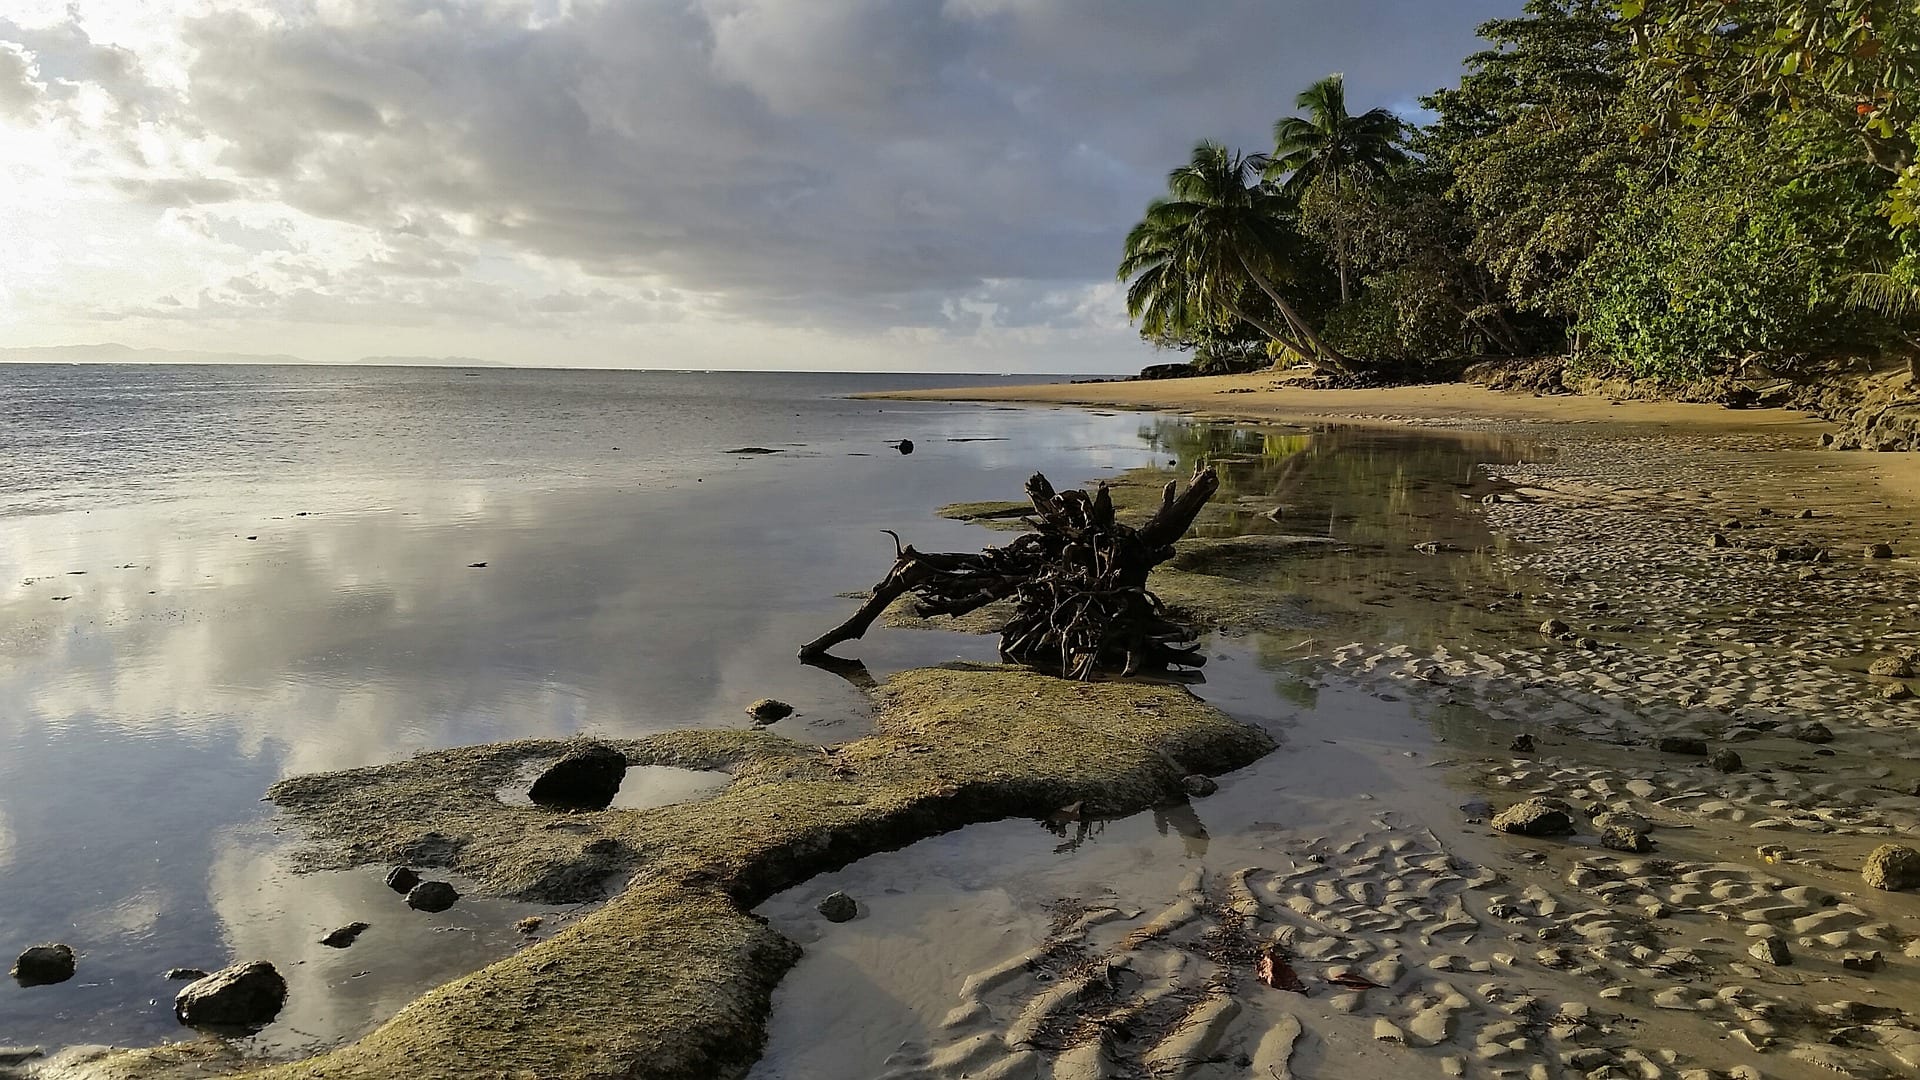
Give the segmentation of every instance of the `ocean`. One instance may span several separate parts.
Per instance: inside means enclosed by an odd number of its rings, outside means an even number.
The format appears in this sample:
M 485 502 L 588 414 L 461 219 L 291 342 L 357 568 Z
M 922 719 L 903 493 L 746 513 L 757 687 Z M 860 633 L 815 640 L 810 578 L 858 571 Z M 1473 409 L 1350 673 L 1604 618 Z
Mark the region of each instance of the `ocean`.
M 0 990 L 0 1043 L 151 1043 L 188 1034 L 173 1021 L 167 969 L 271 959 L 293 984 L 287 1011 L 250 1044 L 268 1053 L 317 1048 L 369 1030 L 415 994 L 517 948 L 512 919 L 537 908 L 476 899 L 440 916 L 407 911 L 370 870 L 294 873 L 298 837 L 278 829 L 263 791 L 284 776 L 392 761 L 425 749 L 492 740 L 746 724 L 745 704 L 772 695 L 799 707 L 777 731 L 820 742 L 856 737 L 867 717 L 864 695 L 837 676 L 795 662 L 796 646 L 841 618 L 892 561 L 891 527 L 921 547 L 975 549 L 992 536 L 932 513 L 948 501 L 1015 498 L 1036 468 L 1066 484 L 1161 459 L 1165 419 L 1138 414 L 849 399 L 859 391 L 969 383 L 955 376 L 261 367 L 23 366 L 0 366 L 0 917 L 0 952 L 61 940 L 81 954 L 77 978 L 60 986 Z M 881 628 L 846 650 L 879 676 L 908 665 L 993 655 L 990 640 L 936 632 Z M 351 950 L 327 950 L 317 939 L 351 920 L 373 925 Z

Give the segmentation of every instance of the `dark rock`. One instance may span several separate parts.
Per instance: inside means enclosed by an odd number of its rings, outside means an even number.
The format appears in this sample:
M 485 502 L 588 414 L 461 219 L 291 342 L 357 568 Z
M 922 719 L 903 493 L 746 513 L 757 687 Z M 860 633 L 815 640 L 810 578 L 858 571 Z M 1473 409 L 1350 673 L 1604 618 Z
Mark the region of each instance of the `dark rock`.
M 1894 551 L 1891 545 L 1886 543 L 1876 543 L 1867 546 L 1864 551 L 1865 557 L 1869 559 L 1889 559 L 1894 557 Z
M 1657 740 L 1656 747 L 1660 752 L 1692 756 L 1705 756 L 1709 753 L 1705 739 L 1683 736 L 1664 736 Z
M 911 455 L 914 451 L 914 443 L 909 439 L 903 439 L 894 445 L 898 452 L 903 455 Z
M 42 1057 L 44 1053 L 43 1048 L 30 1046 L 0 1046 L 0 1067 L 8 1067 L 22 1065 L 29 1061 Z
M 1492 805 L 1485 800 L 1474 800 L 1461 805 L 1460 809 L 1470 822 L 1476 822 L 1485 820 L 1495 815 Z
M 1793 727 L 1789 733 L 1793 739 L 1803 742 L 1815 744 L 1831 743 L 1834 739 L 1834 735 L 1828 727 L 1819 721 L 1807 721 Z
M 1523 733 L 1514 737 L 1509 748 L 1511 752 L 1520 753 L 1535 753 L 1535 742 L 1532 735 Z
M 330 932 L 319 940 L 321 944 L 332 948 L 343 949 L 351 946 L 362 932 L 369 928 L 369 924 L 362 922 L 354 922 Z
M 1604 847 L 1615 850 L 1633 853 L 1644 853 L 1653 850 L 1653 843 L 1645 834 L 1621 825 L 1612 825 L 1603 829 L 1600 835 L 1600 844 Z
M 1769 549 L 1768 556 L 1771 562 L 1778 563 L 1803 562 L 1827 562 L 1830 558 L 1824 549 L 1815 545 L 1781 545 Z
M 1742 528 L 1743 524 L 1740 519 L 1734 518 L 1722 520 L 1719 526 L 1721 530 L 1730 531 L 1736 531 Z
M 1795 516 L 1798 520 L 1808 520 L 1813 519 L 1816 515 L 1814 510 L 1807 508 L 1799 511 Z
M 1743 767 L 1743 760 L 1738 753 L 1730 749 L 1723 748 L 1714 752 L 1709 758 L 1709 766 L 1717 771 L 1725 773 L 1740 772 Z
M 1749 948 L 1749 954 L 1754 958 L 1768 964 L 1778 966 L 1788 966 L 1792 964 L 1792 956 L 1785 940 L 1779 937 L 1768 936 L 1758 940 Z
M 190 967 L 175 967 L 167 970 L 164 974 L 164 978 L 171 981 L 186 980 L 190 981 L 205 978 L 209 973 L 202 969 Z
M 1880 970 L 1883 965 L 1882 954 L 1876 950 L 1865 952 L 1847 952 L 1842 959 L 1842 966 L 1846 970 L 1864 973 L 1870 973 Z
M 1904 845 L 1884 844 L 1872 851 L 1864 861 L 1861 873 L 1866 884 L 1874 888 L 1889 891 L 1902 891 L 1920 888 L 1920 851 Z
M 21 952 L 10 973 L 19 985 L 27 987 L 62 983 L 73 977 L 76 967 L 75 953 L 67 944 L 54 943 L 33 946 Z
M 601 743 L 592 743 L 568 753 L 543 773 L 532 785 L 528 796 L 537 804 L 561 809 L 580 810 L 601 810 L 607 807 L 618 792 L 627 768 L 626 759 L 620 751 Z
M 1182 785 L 1189 796 L 1198 798 L 1210 796 L 1218 791 L 1218 784 L 1212 778 L 1199 774 L 1187 775 L 1182 780 Z
M 401 866 L 390 869 L 385 879 L 385 884 L 394 891 L 404 895 L 416 886 L 422 879 L 420 874 L 411 867 Z
M 1535 836 L 1560 836 L 1574 833 L 1575 829 L 1569 807 L 1562 800 L 1534 797 L 1509 807 L 1494 817 L 1492 824 L 1495 829 L 1512 834 Z
M 858 912 L 858 906 L 855 900 L 842 891 L 837 891 L 820 900 L 816 910 L 831 923 L 843 923 L 854 918 Z
M 198 1027 L 248 1029 L 260 1027 L 272 1021 L 285 1003 L 288 986 L 271 963 L 257 961 L 229 967 L 183 987 L 175 998 L 175 1015 L 182 1024 Z
M 1539 629 L 1542 634 L 1551 637 L 1555 637 L 1570 632 L 1570 626 L 1557 618 L 1548 620 L 1542 623 Z
M 749 705 L 746 710 L 756 723 L 764 724 L 773 723 L 792 715 L 795 710 L 793 706 L 777 699 L 762 698 Z
M 1883 698 L 1890 701 L 1902 701 L 1913 697 L 1913 691 L 1905 682 L 1897 682 L 1887 686 L 1882 693 Z
M 451 884 L 443 881 L 425 881 L 414 887 L 406 896 L 408 906 L 417 910 L 432 913 L 442 912 L 451 907 L 459 898 L 459 894 Z
M 723 451 L 724 453 L 736 455 L 769 455 L 784 452 L 780 450 L 755 446 L 746 446 Z
M 1717 531 L 1710 534 L 1708 544 L 1709 548 L 1722 549 L 1733 546 L 1731 540 L 1722 532 Z
M 1915 677 L 1911 663 L 1903 657 L 1895 656 L 1885 656 L 1877 659 L 1871 663 L 1868 669 L 1869 674 L 1876 676 L 1905 679 Z

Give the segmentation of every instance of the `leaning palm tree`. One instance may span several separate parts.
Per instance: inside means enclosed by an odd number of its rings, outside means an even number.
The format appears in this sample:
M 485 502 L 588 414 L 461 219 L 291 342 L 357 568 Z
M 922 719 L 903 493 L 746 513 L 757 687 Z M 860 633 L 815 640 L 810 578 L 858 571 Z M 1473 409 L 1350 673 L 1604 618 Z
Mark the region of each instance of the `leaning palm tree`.
M 1266 164 L 1263 155 L 1244 155 L 1207 141 L 1197 145 L 1189 162 L 1168 175 L 1169 196 L 1151 202 L 1144 219 L 1129 233 L 1117 277 L 1129 283 L 1128 311 L 1149 337 L 1168 337 L 1243 320 L 1291 351 L 1314 361 L 1316 367 L 1350 374 L 1350 366 L 1287 301 L 1274 282 L 1293 278 L 1292 257 L 1298 254 L 1300 239 L 1285 221 L 1286 198 L 1256 177 Z M 1261 316 L 1245 294 L 1250 285 L 1266 295 L 1286 325 L 1282 326 Z
M 1391 111 L 1378 107 L 1356 117 L 1347 111 L 1343 76 L 1335 73 L 1313 84 L 1299 95 L 1295 102 L 1307 115 L 1281 118 L 1274 127 L 1275 150 L 1266 167 L 1267 178 L 1281 181 L 1285 192 L 1297 198 L 1316 186 L 1336 195 L 1383 177 L 1390 168 L 1409 160 L 1400 143 L 1407 128 Z M 1343 235 L 1336 235 L 1333 245 L 1342 303 L 1350 300 L 1348 245 Z

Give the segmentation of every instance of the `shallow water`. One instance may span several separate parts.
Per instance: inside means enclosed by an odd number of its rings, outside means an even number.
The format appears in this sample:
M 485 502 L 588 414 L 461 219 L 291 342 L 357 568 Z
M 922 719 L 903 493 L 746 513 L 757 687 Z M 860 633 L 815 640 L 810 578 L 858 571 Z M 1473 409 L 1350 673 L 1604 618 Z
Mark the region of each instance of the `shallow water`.
M 0 987 L 0 1043 L 149 1043 L 185 1034 L 172 1020 L 166 968 L 268 958 L 294 983 L 289 1010 L 254 1041 L 274 1053 L 323 1046 L 366 1030 L 417 993 L 518 947 L 515 919 L 536 912 L 558 926 L 569 914 L 470 897 L 438 917 L 411 912 L 379 882 L 380 869 L 297 876 L 263 791 L 282 776 L 390 761 L 427 748 L 512 738 L 746 724 L 745 703 L 774 695 L 799 707 L 776 731 L 821 742 L 859 735 L 866 698 L 843 678 L 793 662 L 795 645 L 840 619 L 890 562 L 889 526 L 924 548 L 973 548 L 996 537 L 931 515 L 944 502 L 1008 498 L 1036 467 L 1065 483 L 1170 460 L 1182 475 L 1200 455 L 1223 461 L 1227 497 L 1252 499 L 1231 529 L 1309 532 L 1341 540 L 1346 555 L 1277 571 L 1335 621 L 1405 618 L 1405 583 L 1478 573 L 1470 461 L 1511 459 L 1520 448 L 1427 435 L 1343 431 L 1235 433 L 1149 415 L 846 400 L 842 395 L 915 380 L 836 376 L 0 367 L 0 909 L 7 917 L 0 952 L 60 939 L 80 952 L 80 976 L 55 988 Z M 876 675 L 949 658 L 991 658 L 991 641 L 938 632 L 882 628 L 843 650 Z M 344 952 L 317 945 L 328 928 L 359 919 L 374 927 Z M 1459 550 L 1426 557 L 1411 546 L 1436 537 Z M 1286 505 L 1279 521 L 1254 515 L 1261 499 Z M 783 450 L 774 455 L 727 455 L 748 444 Z M 1349 591 L 1384 598 L 1346 608 Z

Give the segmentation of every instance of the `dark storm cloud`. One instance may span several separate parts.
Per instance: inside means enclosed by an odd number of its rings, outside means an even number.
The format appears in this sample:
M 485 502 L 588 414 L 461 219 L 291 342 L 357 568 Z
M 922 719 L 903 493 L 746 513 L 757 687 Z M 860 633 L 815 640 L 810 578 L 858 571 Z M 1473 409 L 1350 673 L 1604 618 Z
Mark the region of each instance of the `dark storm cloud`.
M 180 124 L 224 140 L 221 164 L 251 195 L 392 233 L 476 236 L 615 276 L 646 275 L 719 297 L 737 312 L 785 321 L 826 314 L 872 325 L 914 325 L 950 297 L 1012 281 L 1093 282 L 1109 278 L 1120 235 L 1195 140 L 1209 136 L 1256 147 L 1302 86 L 1331 71 L 1346 71 L 1356 105 L 1401 102 L 1453 79 L 1478 21 L 1515 10 L 1520 0 L 1236 0 L 1116 3 L 1111 0 L 690 0 L 560 5 L 541 17 L 520 4 L 369 0 L 353 14 L 221 15 L 192 22 L 185 36 L 195 51 Z M 207 201 L 236 193 L 203 177 L 139 182 L 149 200 Z M 0 106 L 32 91 L 0 53 Z M 457 259 L 424 259 L 414 274 L 457 269 Z

